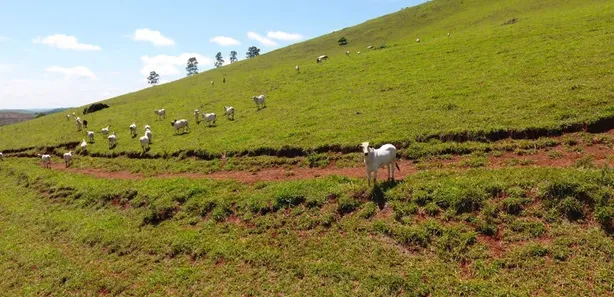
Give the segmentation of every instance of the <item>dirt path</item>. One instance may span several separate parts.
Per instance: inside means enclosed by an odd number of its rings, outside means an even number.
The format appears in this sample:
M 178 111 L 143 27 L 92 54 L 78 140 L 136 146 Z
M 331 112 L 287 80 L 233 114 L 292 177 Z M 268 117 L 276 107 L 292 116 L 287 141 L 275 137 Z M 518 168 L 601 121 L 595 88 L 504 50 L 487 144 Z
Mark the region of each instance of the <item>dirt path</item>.
M 488 155 L 488 160 L 483 167 L 487 168 L 522 167 L 570 167 L 576 165 L 581 160 L 599 166 L 614 162 L 614 151 L 611 147 L 601 144 L 596 144 L 591 146 L 558 146 L 553 148 L 538 150 L 535 154 L 527 155 L 521 155 L 511 152 L 506 152 L 499 156 Z M 182 178 L 199 179 L 234 180 L 250 184 L 261 181 L 295 180 L 316 178 L 332 175 L 339 175 L 354 178 L 365 178 L 366 173 L 364 167 L 346 168 L 340 168 L 330 164 L 327 168 L 307 168 L 295 167 L 291 169 L 281 168 L 266 168 L 255 172 L 245 171 L 220 171 L 208 174 L 196 173 L 164 173 L 154 176 L 154 178 Z M 461 170 L 470 168 L 471 156 L 455 156 L 448 160 L 436 160 L 420 163 L 408 160 L 399 160 L 400 172 L 396 171 L 395 178 L 402 179 L 421 170 L 436 168 L 443 168 Z M 65 168 L 63 163 L 53 163 L 52 168 L 56 170 L 66 171 L 94 176 L 100 178 L 127 179 L 143 179 L 148 177 L 141 174 L 137 174 L 126 171 L 116 171 L 112 172 L 98 169 Z M 378 177 L 381 181 L 387 177 L 386 170 L 382 168 L 378 172 Z

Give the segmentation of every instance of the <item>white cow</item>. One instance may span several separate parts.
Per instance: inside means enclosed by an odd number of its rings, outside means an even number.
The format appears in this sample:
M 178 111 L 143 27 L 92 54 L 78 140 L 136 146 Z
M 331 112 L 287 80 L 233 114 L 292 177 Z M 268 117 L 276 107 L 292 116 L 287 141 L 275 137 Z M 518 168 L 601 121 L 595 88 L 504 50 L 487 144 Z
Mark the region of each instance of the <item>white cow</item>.
M 388 179 L 392 179 L 394 182 L 394 169 L 395 165 L 400 172 L 400 168 L 396 162 L 396 153 L 397 151 L 394 145 L 390 144 L 385 144 L 379 148 L 375 149 L 369 145 L 369 142 L 364 142 L 358 147 L 361 147 L 364 155 L 364 163 L 366 167 L 366 172 L 369 186 L 370 186 L 371 172 L 375 173 L 373 176 L 374 184 L 376 184 L 377 174 L 377 170 L 385 165 L 387 167 Z
M 109 148 L 110 149 L 114 148 L 117 144 L 117 139 L 116 132 L 113 132 L 112 134 L 107 137 L 108 138 Z
M 44 167 L 46 168 L 50 168 L 51 166 L 51 156 L 48 154 L 38 154 L 39 157 L 41 157 L 41 161 Z
M 87 135 L 90 143 L 93 143 L 94 141 L 94 131 L 87 131 Z
M 299 65 L 296 65 L 295 68 L 297 72 L 300 72 L 300 68 Z
M 83 122 L 82 121 L 80 118 L 81 117 L 77 117 L 75 121 L 77 129 L 77 131 L 82 131 Z
M 234 117 L 235 111 L 234 107 L 230 106 L 224 106 L 224 110 L 225 114 L 229 120 L 234 120 Z
M 202 116 L 204 121 L 207 122 L 211 127 L 211 124 L 215 125 L 216 121 L 216 114 L 214 113 L 203 113 Z
M 149 138 L 147 136 L 143 136 L 139 138 L 139 141 L 141 145 L 144 152 L 146 152 L 149 148 L 149 143 L 150 145 Z
M 350 51 L 347 51 L 345 52 L 347 56 L 350 56 Z
M 86 143 L 85 139 L 83 139 L 80 145 L 81 151 L 83 153 L 87 153 L 87 141 Z
M 255 103 L 256 103 L 258 111 L 259 110 L 260 110 L 262 105 L 262 108 L 265 108 L 266 106 L 265 100 L 265 96 L 261 94 L 262 95 L 257 96 L 253 96 L 252 98 Z
M 66 153 L 63 155 L 64 163 L 65 161 L 65 166 L 66 168 L 69 167 L 72 159 L 72 151 L 70 151 Z
M 134 122 L 129 126 L 130 134 L 131 132 L 131 137 L 133 137 L 133 138 L 137 136 L 137 126 L 135 122 Z
M 181 119 L 179 120 L 175 120 L 171 122 L 171 124 L 175 129 L 175 133 L 177 133 L 180 129 L 185 132 L 185 130 L 190 131 L 189 125 L 187 120 L 185 119 Z
M 145 136 L 149 139 L 149 144 L 153 143 L 152 142 L 153 134 L 152 136 L 152 131 L 149 129 L 148 128 L 145 132 Z
M 107 136 L 109 133 L 109 126 L 106 127 L 101 129 L 101 134 L 104 134 L 102 135 Z
M 198 124 L 200 121 L 200 111 L 197 109 L 194 110 L 194 115 L 196 123 Z
M 166 114 L 165 109 L 159 109 L 154 111 L 157 116 L 158 114 L 159 119 L 164 119 L 166 118 Z
M 326 55 L 322 55 L 317 58 L 317 63 L 319 63 L 323 61 L 328 59 L 328 56 Z

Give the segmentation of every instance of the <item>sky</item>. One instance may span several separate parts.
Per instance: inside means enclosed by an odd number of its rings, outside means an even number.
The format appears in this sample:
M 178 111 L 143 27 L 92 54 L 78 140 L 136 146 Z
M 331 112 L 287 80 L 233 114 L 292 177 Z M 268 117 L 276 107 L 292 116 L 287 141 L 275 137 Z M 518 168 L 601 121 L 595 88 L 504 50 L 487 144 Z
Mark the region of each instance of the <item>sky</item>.
M 80 106 L 148 87 L 146 80 L 149 71 L 155 70 L 160 76 L 162 83 L 185 77 L 185 66 L 188 58 L 197 57 L 200 72 L 212 68 L 215 54 L 220 51 L 227 62 L 230 51 L 237 50 L 239 60 L 244 59 L 248 47 L 257 46 L 263 53 L 316 37 L 421 3 L 426 0 L 308 0 L 285 1 L 281 0 L 243 1 L 153 1 L 119 0 L 94 1 L 0 0 L 0 109 L 30 109 Z

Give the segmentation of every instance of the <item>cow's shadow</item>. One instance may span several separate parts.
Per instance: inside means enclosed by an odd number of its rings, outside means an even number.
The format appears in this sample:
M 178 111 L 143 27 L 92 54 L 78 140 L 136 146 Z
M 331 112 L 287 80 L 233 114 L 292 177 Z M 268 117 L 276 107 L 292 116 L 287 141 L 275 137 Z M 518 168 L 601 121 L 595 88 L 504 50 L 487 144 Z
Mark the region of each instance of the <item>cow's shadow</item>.
M 371 190 L 370 197 L 373 202 L 377 204 L 380 210 L 384 209 L 386 202 L 385 192 L 396 187 L 396 186 L 402 182 L 398 181 L 387 180 L 389 181 L 379 182 L 373 186 Z

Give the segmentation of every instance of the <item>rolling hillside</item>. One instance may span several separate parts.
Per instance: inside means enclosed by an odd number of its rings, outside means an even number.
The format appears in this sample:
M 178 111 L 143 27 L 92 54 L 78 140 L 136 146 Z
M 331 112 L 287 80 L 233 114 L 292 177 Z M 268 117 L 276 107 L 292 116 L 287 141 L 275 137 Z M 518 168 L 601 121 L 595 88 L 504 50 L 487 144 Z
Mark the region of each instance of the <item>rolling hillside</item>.
M 255 151 L 265 148 L 293 147 L 307 149 L 336 145 L 352 147 L 361 141 L 402 143 L 426 136 L 468 135 L 475 139 L 492 134 L 507 136 L 508 131 L 520 134 L 528 130 L 554 134 L 566 127 L 578 127 L 614 117 L 614 76 L 612 59 L 614 3 L 601 1 L 460 1 L 437 0 L 391 14 L 339 31 L 191 77 L 107 100 L 111 108 L 84 117 L 96 132 L 108 124 L 119 134 L 119 144 L 114 154 L 141 150 L 137 140 L 129 141 L 128 125 L 136 120 L 140 132 L 145 124 L 152 125 L 156 141 L 150 153 L 158 155 L 192 149 L 208 153 Z M 85 133 L 77 133 L 74 124 L 58 114 L 24 124 L 1 128 L 0 150 L 47 146 L 80 141 Z M 195 108 L 218 114 L 218 125 L 214 129 L 196 125 L 192 113 Z M 186 118 L 191 121 L 192 134 L 175 137 L 169 119 Z M 268 107 L 257 113 L 251 95 L 266 94 Z M 237 110 L 235 123 L 222 117 L 223 105 L 233 105 Z M 153 110 L 166 107 L 169 120 L 157 121 Z M 111 155 L 106 145 L 91 145 L 91 152 Z M 318 65 L 314 59 L 323 53 L 331 59 Z M 340 48 L 336 40 L 344 35 L 350 43 Z M 294 70 L 294 64 L 302 65 L 300 74 Z M 349 58 L 344 55 L 345 49 L 353 52 Z M 227 84 L 221 84 L 222 76 L 227 78 Z M 372 44 L 376 50 L 366 50 Z

